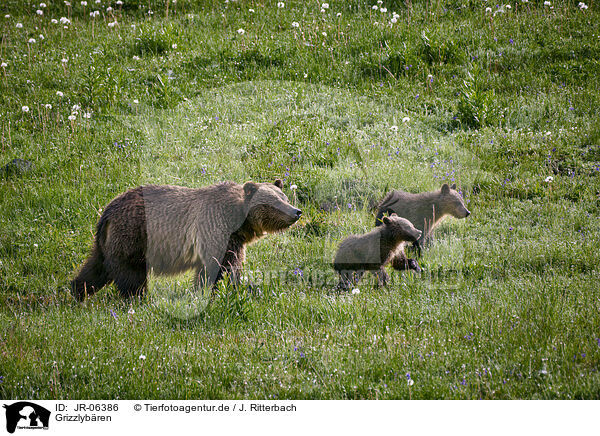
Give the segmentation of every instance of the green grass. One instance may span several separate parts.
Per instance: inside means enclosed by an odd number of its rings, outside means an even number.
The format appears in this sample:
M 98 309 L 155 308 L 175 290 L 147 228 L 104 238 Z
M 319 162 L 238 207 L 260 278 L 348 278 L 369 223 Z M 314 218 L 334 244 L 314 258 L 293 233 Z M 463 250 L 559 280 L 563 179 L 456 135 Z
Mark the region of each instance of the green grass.
M 0 111 L 1 167 L 17 157 L 34 163 L 30 172 L 0 172 L 0 398 L 65 399 L 93 398 L 428 399 L 600 399 L 600 250 L 600 92 L 600 14 L 594 1 L 583 11 L 575 1 L 511 3 L 511 10 L 478 1 L 384 2 L 387 13 L 372 10 L 373 2 L 334 2 L 322 13 L 317 2 L 229 2 L 180 1 L 166 9 L 166 1 L 126 1 L 107 13 L 108 3 L 68 6 L 52 0 L 39 16 L 36 5 L 10 0 L 0 6 Z M 141 183 L 165 183 L 199 187 L 223 181 L 268 181 L 282 177 L 288 197 L 304 211 L 303 218 L 288 231 L 268 237 L 249 247 L 244 278 L 262 284 L 262 295 L 234 291 L 224 282 L 207 308 L 207 295 L 190 293 L 192 274 L 171 278 L 152 277 L 150 294 L 141 301 L 122 301 L 112 286 L 79 305 L 67 293 L 67 284 L 89 252 L 100 211 L 115 195 Z M 445 220 L 420 261 L 425 270 L 419 275 L 394 273 L 389 287 L 377 290 L 370 275 L 361 282 L 358 295 L 334 292 L 337 279 L 330 265 L 338 243 L 349 234 L 369 231 L 375 222 L 372 205 L 393 187 L 415 192 L 437 189 L 444 182 L 458 183 L 473 214 L 465 220 Z M 67 16 L 71 24 L 51 23 Z

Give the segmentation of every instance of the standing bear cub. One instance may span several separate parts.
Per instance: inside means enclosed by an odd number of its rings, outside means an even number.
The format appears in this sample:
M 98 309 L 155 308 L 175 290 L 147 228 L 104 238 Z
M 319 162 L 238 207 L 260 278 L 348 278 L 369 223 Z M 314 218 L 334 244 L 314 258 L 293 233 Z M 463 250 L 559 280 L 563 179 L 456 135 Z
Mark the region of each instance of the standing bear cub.
M 376 276 L 379 286 L 385 285 L 389 278 L 384 268 L 399 251 L 403 251 L 405 242 L 415 242 L 421 235 L 421 231 L 415 228 L 410 221 L 394 214 L 382 218 L 382 225 L 363 235 L 352 235 L 342 241 L 335 256 L 333 267 L 340 275 L 339 288 L 346 290 L 359 281 L 365 271 L 370 271 Z
M 231 182 L 227 182 L 197 189 L 175 186 L 148 185 L 132 189 L 117 197 L 108 204 L 97 225 L 96 235 L 91 254 L 71 284 L 73 295 L 80 301 L 113 281 L 123 297 L 142 296 L 147 288 L 147 275 L 151 270 L 158 275 L 174 275 L 190 269 L 195 269 L 195 288 L 213 285 L 227 272 L 233 284 L 239 283 L 246 245 L 267 234 L 286 229 L 300 218 L 302 212 L 291 205 L 282 190 L 283 182 L 277 179 L 274 184 L 248 182 L 242 185 Z
M 409 220 L 418 229 L 422 232 L 421 236 L 413 245 L 417 248 L 419 255 L 423 245 L 423 241 L 430 236 L 432 231 L 441 221 L 445 217 L 449 215 L 459 219 L 468 217 L 471 213 L 466 207 L 462 197 L 456 189 L 456 185 L 443 184 L 440 190 L 416 194 L 395 190 L 388 193 L 378 206 L 375 225 L 379 227 L 382 223 L 382 218 L 385 214 L 394 213 Z M 407 259 L 402 250 L 392 261 L 392 267 L 399 270 L 410 269 L 421 270 L 415 259 Z

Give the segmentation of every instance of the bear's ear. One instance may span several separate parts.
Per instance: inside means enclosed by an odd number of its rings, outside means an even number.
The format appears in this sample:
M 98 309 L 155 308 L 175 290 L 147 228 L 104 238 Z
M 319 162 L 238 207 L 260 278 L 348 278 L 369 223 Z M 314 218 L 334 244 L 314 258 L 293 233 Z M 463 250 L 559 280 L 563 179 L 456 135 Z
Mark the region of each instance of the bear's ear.
M 454 190 L 456 190 L 456 183 L 452 184 L 450 188 Z
M 245 197 L 249 197 L 254 195 L 258 189 L 258 185 L 256 183 L 252 182 L 246 182 L 243 186 Z
M 441 188 L 441 193 L 444 194 L 448 194 L 450 192 L 450 188 L 448 184 L 443 184 Z
M 388 216 L 384 216 L 382 220 L 385 225 L 386 223 L 386 225 L 390 223 L 391 221 L 389 217 Z
M 283 183 L 281 179 L 276 179 L 274 183 L 274 185 L 278 187 L 279 189 L 283 189 Z
M 390 217 L 395 216 L 399 216 L 394 212 L 389 215 Z

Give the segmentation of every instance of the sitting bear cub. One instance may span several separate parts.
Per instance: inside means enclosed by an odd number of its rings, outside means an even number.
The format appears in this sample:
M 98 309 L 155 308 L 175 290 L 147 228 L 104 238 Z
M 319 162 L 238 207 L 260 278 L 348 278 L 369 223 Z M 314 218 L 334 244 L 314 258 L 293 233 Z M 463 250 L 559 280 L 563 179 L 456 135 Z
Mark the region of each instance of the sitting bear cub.
M 335 256 L 333 267 L 340 275 L 340 288 L 346 290 L 359 281 L 365 271 L 370 271 L 378 278 L 378 285 L 385 285 L 389 278 L 384 268 L 390 261 L 394 257 L 402 251 L 406 242 L 414 242 L 420 238 L 422 232 L 414 227 L 411 222 L 404 218 L 399 217 L 394 213 L 389 216 L 382 217 L 382 225 L 363 235 L 352 235 L 342 241 Z

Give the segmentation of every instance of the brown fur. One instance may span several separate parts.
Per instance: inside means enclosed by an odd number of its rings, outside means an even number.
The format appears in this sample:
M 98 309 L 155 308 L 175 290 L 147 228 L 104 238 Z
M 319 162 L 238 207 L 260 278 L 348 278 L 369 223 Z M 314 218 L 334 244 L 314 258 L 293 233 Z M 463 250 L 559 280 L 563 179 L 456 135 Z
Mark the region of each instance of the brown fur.
M 229 182 L 198 189 L 167 185 L 163 186 L 151 185 L 135 188 L 120 195 L 109 203 L 98 222 L 96 236 L 91 254 L 72 283 L 72 291 L 79 301 L 113 281 L 123 297 L 143 295 L 147 287 L 147 273 L 151 271 L 160 275 L 173 275 L 192 269 L 196 272 L 195 287 L 210 286 L 222 278 L 223 273 L 228 273 L 234 285 L 239 282 L 241 269 L 245 258 L 245 246 L 266 234 L 282 230 L 293 224 L 301 216 L 301 211 L 292 206 L 281 190 L 283 184 L 278 179 L 275 184 L 248 182 L 242 185 Z
M 341 289 L 347 289 L 361 278 L 365 271 L 370 271 L 377 277 L 379 285 L 385 285 L 389 278 L 384 268 L 396 254 L 399 250 L 403 250 L 404 242 L 414 242 L 421 236 L 421 232 L 417 229 L 406 219 L 393 214 L 382 218 L 382 225 L 363 235 L 352 235 L 343 240 L 338 249 L 333 264 L 334 268 L 340 275 L 340 285 Z
M 462 197 L 456 190 L 456 185 L 443 184 L 440 190 L 416 194 L 405 192 L 400 190 L 390 191 L 379 205 L 377 211 L 376 226 L 381 225 L 381 219 L 385 214 L 394 213 L 409 220 L 418 229 L 422 231 L 421 237 L 413 244 L 420 251 L 425 239 L 430 237 L 433 230 L 446 216 L 452 216 L 459 219 L 465 218 L 471 214 L 465 206 Z M 407 259 L 403 251 L 392 263 L 395 269 L 406 269 L 407 264 L 409 269 L 415 269 L 410 265 L 417 262 L 413 259 Z

